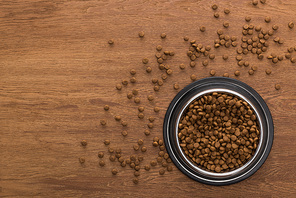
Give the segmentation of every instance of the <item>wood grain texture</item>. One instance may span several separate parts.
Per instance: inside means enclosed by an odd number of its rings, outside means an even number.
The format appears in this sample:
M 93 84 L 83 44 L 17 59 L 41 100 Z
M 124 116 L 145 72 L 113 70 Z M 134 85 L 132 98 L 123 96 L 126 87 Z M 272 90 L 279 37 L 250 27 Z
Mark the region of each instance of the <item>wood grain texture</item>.
M 213 51 L 217 58 L 205 68 L 201 64 L 202 58 L 198 60 L 195 69 L 188 67 L 189 62 L 186 52 L 189 46 L 183 39 L 185 35 L 206 45 L 213 45 L 213 40 L 217 38 L 216 30 L 222 28 L 223 21 L 229 21 L 230 27 L 225 32 L 230 35 L 241 36 L 241 29 L 245 16 L 251 16 L 253 25 L 259 24 L 265 28 L 271 28 L 272 24 L 279 24 L 279 30 L 274 34 L 285 39 L 281 47 L 271 41 L 267 53 L 275 52 L 283 55 L 287 47 L 296 46 L 296 27 L 291 30 L 286 26 L 289 21 L 296 23 L 296 2 L 292 0 L 268 0 L 265 5 L 252 6 L 250 0 L 240 1 L 217 1 L 220 18 L 216 20 L 210 7 L 215 1 L 197 0 L 186 1 L 152 0 L 83 0 L 2 0 L 0 4 L 0 140 L 0 197 L 32 196 L 55 197 L 143 197 L 157 196 L 168 197 L 296 197 L 296 153 L 296 135 L 295 131 L 296 125 L 296 65 L 287 60 L 274 65 L 265 59 L 261 61 L 249 54 L 247 57 L 251 65 L 258 65 L 258 70 L 253 76 L 249 76 L 246 68 L 239 68 L 235 61 L 235 48 L 220 48 Z M 162 121 L 167 107 L 177 92 L 173 88 L 173 83 L 179 83 L 182 88 L 190 83 L 190 74 L 195 73 L 199 79 L 209 76 L 210 69 L 215 69 L 220 77 L 225 72 L 229 72 L 233 78 L 233 73 L 237 68 L 242 74 L 237 78 L 253 87 L 266 101 L 272 113 L 275 127 L 275 137 L 272 150 L 265 164 L 250 178 L 237 184 L 221 187 L 203 185 L 188 178 L 175 168 L 173 172 L 160 176 L 158 172 L 160 167 L 152 168 L 149 172 L 141 171 L 140 182 L 137 186 L 132 183 L 133 172 L 129 167 L 121 168 L 119 164 L 108 160 L 107 147 L 102 143 L 104 139 L 110 139 L 114 148 L 122 148 L 123 156 L 128 156 L 133 153 L 132 146 L 139 138 L 143 138 L 148 149 L 143 164 L 147 163 L 157 156 L 158 149 L 152 148 L 151 141 L 154 136 L 162 137 Z M 154 58 L 155 48 L 159 43 L 167 50 L 174 50 L 176 55 L 166 62 L 174 69 L 173 75 L 167 79 L 153 103 L 148 103 L 146 97 L 148 93 L 154 94 L 150 78 L 161 76 Z M 144 137 L 147 120 L 138 120 L 137 115 L 137 105 L 125 97 L 134 87 L 140 90 L 141 105 L 145 106 L 145 116 L 157 116 L 151 136 Z M 137 70 L 137 83 L 118 92 L 114 86 L 122 80 L 130 78 L 129 70 L 133 68 Z M 127 129 L 129 134 L 125 139 L 121 135 L 122 128 L 112 117 L 118 114 L 130 123 Z M 104 151 L 106 166 L 102 168 L 98 166 L 97 151 Z M 149 58 L 149 64 L 153 70 L 151 74 L 146 74 L 145 67 L 140 61 L 145 57 Z M 116 166 L 119 170 L 118 176 L 112 176 L 110 169 Z M 269 24 L 264 23 L 264 16 L 271 16 L 273 21 Z M 82 167 L 78 161 L 78 157 L 86 157 L 86 162 Z M 103 128 L 98 123 L 103 118 L 107 120 L 107 126 Z M 274 83 L 280 83 L 283 88 L 277 92 L 274 88 Z M 79 142 L 84 139 L 88 141 L 88 146 L 84 149 Z M 110 111 L 105 113 L 102 107 L 106 104 L 111 105 Z M 159 106 L 161 110 L 158 115 L 153 112 L 153 106 Z M 185 71 L 180 71 L 178 67 L 183 62 L 187 67 Z M 145 36 L 142 40 L 137 35 L 139 31 L 145 31 Z M 272 68 L 272 73 L 269 77 L 264 72 L 266 68 Z M 223 8 L 229 8 L 232 12 L 227 16 L 223 12 Z M 164 31 L 168 37 L 162 41 L 159 35 Z M 107 44 L 108 39 L 115 39 L 114 47 Z M 206 32 L 202 33 L 198 30 L 201 25 L 206 26 Z M 226 62 L 220 57 L 224 54 L 228 54 L 229 58 Z M 296 57 L 296 52 L 291 54 Z

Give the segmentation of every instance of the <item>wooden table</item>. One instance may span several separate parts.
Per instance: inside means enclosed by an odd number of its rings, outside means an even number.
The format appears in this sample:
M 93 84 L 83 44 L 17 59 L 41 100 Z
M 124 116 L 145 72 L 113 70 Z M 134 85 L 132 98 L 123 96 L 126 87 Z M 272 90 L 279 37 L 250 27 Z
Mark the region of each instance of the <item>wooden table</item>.
M 1 134 L 0 143 L 0 197 L 34 196 L 57 197 L 103 197 L 107 196 L 122 197 L 160 196 L 165 197 L 292 197 L 296 195 L 296 135 L 295 131 L 296 125 L 296 65 L 287 60 L 274 64 L 265 58 L 271 53 L 284 54 L 288 47 L 296 46 L 296 27 L 289 29 L 287 25 L 290 20 L 296 22 L 296 2 L 292 0 L 267 0 L 266 4 L 252 5 L 250 0 L 240 1 L 217 1 L 219 18 L 213 18 L 214 11 L 210 8 L 214 1 L 124 0 L 120 1 L 94 0 L 6 0 L 0 2 L 0 130 Z M 141 170 L 138 186 L 132 183 L 133 173 L 130 167 L 121 168 L 117 162 L 109 162 L 107 148 L 103 143 L 106 138 L 111 140 L 111 148 L 122 148 L 122 155 L 126 157 L 134 153 L 132 147 L 141 137 L 148 149 L 144 156 L 143 165 L 156 157 L 159 150 L 150 145 L 154 136 L 162 137 L 162 122 L 167 107 L 177 92 L 172 85 L 177 82 L 182 88 L 190 83 L 190 75 L 194 73 L 199 79 L 209 76 L 210 69 L 215 69 L 219 77 L 226 71 L 234 78 L 233 72 L 238 69 L 242 74 L 236 78 L 252 86 L 265 100 L 273 115 L 275 134 L 273 148 L 265 164 L 250 178 L 234 185 L 219 187 L 204 185 L 188 178 L 176 168 L 162 176 L 158 174 L 160 165 L 148 171 Z M 186 54 L 189 44 L 183 40 L 184 35 L 202 44 L 212 46 L 218 29 L 224 29 L 225 34 L 241 37 L 242 26 L 246 23 L 245 16 L 251 16 L 253 25 L 260 25 L 266 29 L 270 29 L 274 23 L 280 27 L 269 41 L 270 45 L 262 62 L 250 54 L 245 57 L 251 63 L 248 68 L 238 67 L 235 59 L 236 51 L 235 47 L 211 49 L 217 57 L 205 68 L 201 63 L 205 58 L 198 59 L 195 69 L 189 67 L 189 60 Z M 167 50 L 174 50 L 175 54 L 167 62 L 175 72 L 165 82 L 158 93 L 154 93 L 151 78 L 161 78 L 155 58 L 155 47 L 160 44 Z M 137 105 L 125 96 L 134 88 L 138 88 L 141 105 L 145 106 L 145 119 L 141 120 L 137 118 Z M 133 68 L 137 70 L 137 83 L 125 87 L 120 91 L 115 90 L 115 85 L 123 80 L 130 78 L 129 70 Z M 121 115 L 123 120 L 128 120 L 128 136 L 124 139 L 121 134 L 123 127 L 113 119 L 113 115 Z M 145 137 L 144 133 L 149 115 L 157 118 L 150 136 Z M 102 168 L 98 166 L 97 151 L 104 151 L 106 165 Z M 153 73 L 147 74 L 141 60 L 147 56 L 149 63 Z M 276 44 L 271 40 L 275 35 L 284 39 L 284 45 Z M 251 66 L 257 66 L 258 70 L 251 77 L 247 72 Z M 152 94 L 157 98 L 150 104 L 146 98 L 148 94 Z M 116 177 L 111 174 L 111 168 L 116 168 L 120 171 Z M 100 119 L 107 119 L 107 127 L 100 126 Z M 230 25 L 228 29 L 222 28 L 223 21 L 229 21 Z M 84 139 L 88 141 L 87 147 L 83 148 L 79 142 Z M 139 31 L 145 31 L 145 37 L 141 39 L 137 36 Z M 78 162 L 78 157 L 85 157 L 86 161 L 83 165 Z M 157 114 L 152 111 L 154 106 L 160 107 L 161 111 Z M 280 83 L 282 88 L 278 92 L 274 87 L 275 83 Z M 268 67 L 273 71 L 269 77 L 264 73 Z M 178 67 L 183 62 L 187 68 L 182 72 Z M 111 105 L 107 113 L 102 109 L 105 104 Z M 223 13 L 224 8 L 229 8 L 231 12 L 228 16 Z M 264 22 L 265 15 L 272 18 L 269 24 Z M 114 39 L 114 46 L 108 46 L 108 39 Z M 205 32 L 198 31 L 201 25 L 207 26 Z M 164 31 L 167 35 L 166 40 L 159 37 Z M 226 61 L 221 58 L 224 53 L 230 56 Z M 291 55 L 296 58 L 296 51 Z

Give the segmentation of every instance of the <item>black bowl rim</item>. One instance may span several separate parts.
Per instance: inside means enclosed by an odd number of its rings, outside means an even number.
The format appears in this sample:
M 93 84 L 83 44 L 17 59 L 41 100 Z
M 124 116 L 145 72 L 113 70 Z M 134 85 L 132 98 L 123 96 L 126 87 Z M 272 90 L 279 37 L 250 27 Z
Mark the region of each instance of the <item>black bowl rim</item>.
M 261 96 L 251 87 L 245 83 L 236 79 L 225 77 L 207 77 L 194 82 L 188 85 L 179 92 L 174 98 L 170 104 L 165 115 L 163 126 L 163 133 L 166 149 L 172 161 L 179 170 L 184 174 L 190 178 L 194 180 L 205 184 L 218 186 L 227 185 L 233 184 L 241 181 L 246 179 L 252 175 L 263 165 L 267 158 L 271 150 L 273 142 L 274 136 L 274 127 L 271 113 L 267 105 Z M 200 179 L 189 174 L 177 161 L 172 153 L 171 149 L 168 148 L 168 144 L 167 129 L 168 121 L 171 115 L 173 108 L 178 101 L 181 96 L 199 84 L 207 83 L 208 80 L 208 83 L 213 82 L 229 82 L 244 88 L 245 89 L 250 92 L 253 96 L 258 102 L 262 108 L 262 110 L 266 116 L 264 117 L 268 122 L 268 127 L 269 131 L 268 132 L 270 136 L 266 146 L 266 151 L 263 155 L 261 159 L 252 170 L 243 176 L 235 180 L 218 183 Z

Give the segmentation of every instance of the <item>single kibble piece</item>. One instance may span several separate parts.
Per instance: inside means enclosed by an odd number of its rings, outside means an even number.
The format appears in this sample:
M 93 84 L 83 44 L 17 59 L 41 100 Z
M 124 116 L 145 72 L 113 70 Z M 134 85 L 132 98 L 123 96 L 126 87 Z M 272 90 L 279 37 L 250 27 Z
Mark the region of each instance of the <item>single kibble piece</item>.
M 118 172 L 118 170 L 116 169 L 112 169 L 111 171 L 113 175 L 116 175 Z
M 83 164 L 85 163 L 85 158 L 84 157 L 80 157 L 79 160 L 80 163 Z
M 211 76 L 213 76 L 217 73 L 216 72 L 215 70 L 211 70 L 210 73 Z
M 142 60 L 143 64 L 147 64 L 149 62 L 148 58 L 143 58 Z
M 229 14 L 230 13 L 230 9 L 226 8 L 225 7 L 224 12 L 225 14 Z
M 138 118 L 143 119 L 144 118 L 144 114 L 143 113 L 139 113 L 138 116 Z
M 139 97 L 135 97 L 134 100 L 134 102 L 138 104 L 139 102 L 140 104 L 140 98 Z
M 173 70 L 171 69 L 169 69 L 165 72 L 169 75 L 171 75 L 173 72 Z
M 192 81 L 195 81 L 197 78 L 197 76 L 193 74 L 190 76 L 190 77 Z
M 121 134 L 123 135 L 121 136 L 125 136 L 124 137 L 128 135 L 128 132 L 124 130 L 124 132 L 123 130 Z
M 117 90 L 121 90 L 122 89 L 122 85 L 121 84 L 117 84 L 116 87 Z
M 293 63 L 296 63 L 296 58 L 292 57 L 294 58 L 292 58 L 289 60 Z
M 205 26 L 201 26 L 200 29 L 201 32 L 205 32 L 206 31 L 206 27 Z
M 288 26 L 291 30 L 294 26 L 294 23 L 293 22 L 289 22 L 288 25 Z
M 104 157 L 104 153 L 102 152 L 98 152 L 98 156 L 99 158 L 103 158 Z
M 132 93 L 128 93 L 127 96 L 128 99 L 132 99 L 133 95 Z
M 184 41 L 188 41 L 189 39 L 189 37 L 188 36 L 184 36 L 183 40 L 184 38 Z
M 110 143 L 110 140 L 104 140 L 104 144 L 107 145 L 111 144 Z
M 252 0 L 252 4 L 255 6 L 258 5 L 258 0 Z
M 225 54 L 222 56 L 223 60 L 227 60 L 228 59 L 228 55 Z
M 99 164 L 101 167 L 105 166 L 105 163 L 102 159 L 101 161 L 100 159 Z
M 131 75 L 135 75 L 136 74 L 136 70 L 135 69 L 131 69 L 130 72 Z
M 205 60 L 202 62 L 203 66 L 207 66 L 208 64 L 208 60 Z
M 82 140 L 81 143 L 81 145 L 85 147 L 86 145 L 87 147 L 87 141 L 86 140 Z
M 235 76 L 239 76 L 240 75 L 240 71 L 236 71 L 234 72 Z
M 223 27 L 228 28 L 229 26 L 229 22 L 225 21 L 224 23 L 223 21 Z
M 160 108 L 158 107 L 154 107 L 154 112 L 156 112 L 156 113 L 160 111 Z
M 157 164 L 158 163 L 154 160 L 153 159 L 150 163 L 151 166 L 156 166 Z
M 253 66 L 250 68 L 254 71 L 255 71 L 259 68 L 257 66 Z
M 253 75 L 254 73 L 254 69 L 253 71 L 252 69 L 248 71 L 249 75 Z
M 134 184 L 138 184 L 139 182 L 140 181 L 136 178 L 132 178 L 134 179 L 132 180 Z
M 114 115 L 114 119 L 117 121 L 120 121 L 121 120 L 121 116 L 117 115 L 115 117 Z
M 147 98 L 149 101 L 153 101 L 154 100 L 154 96 L 152 95 L 148 95 Z
M 228 73 L 224 73 L 223 76 L 224 77 L 229 77 L 229 74 Z
M 211 6 L 213 10 L 217 10 L 218 8 L 217 4 L 214 4 Z
M 265 16 L 265 22 L 267 23 L 271 22 L 271 17 L 267 16 L 266 18 Z
M 147 73 L 151 73 L 152 72 L 152 68 L 151 67 L 147 67 L 146 70 Z
M 250 16 L 246 16 L 245 19 L 246 22 L 250 22 L 251 21 L 251 17 Z M 247 29 L 249 28 L 245 28 L 243 29 Z M 246 24 L 246 26 L 247 26 L 247 25 Z
M 266 0 L 260 0 L 261 3 L 264 4 L 266 3 Z
M 150 170 L 150 165 L 145 165 L 144 168 L 147 172 L 148 171 Z
M 114 149 L 110 147 L 108 149 L 109 154 L 110 153 L 114 153 Z
M 176 82 L 173 86 L 174 89 L 177 90 L 179 89 L 179 86 Z
M 214 13 L 214 17 L 217 18 L 219 18 L 219 13 L 215 12 L 217 13 Z
M 139 139 L 138 142 L 139 145 L 143 145 L 144 141 L 141 139 Z
M 277 90 L 281 89 L 281 88 L 280 84 L 275 84 L 275 89 Z
M 132 92 L 133 95 L 138 95 L 138 90 L 137 89 L 133 89 Z
M 135 144 L 133 147 L 134 150 L 137 151 L 138 151 L 140 147 L 139 146 L 138 144 Z
M 161 51 L 162 50 L 162 46 L 160 45 L 159 44 L 156 48 L 157 51 Z
M 266 69 L 265 71 L 267 75 L 269 75 L 273 72 L 269 69 Z
M 153 123 L 149 123 L 147 124 L 148 128 L 152 129 L 154 126 L 154 124 Z
M 111 38 L 108 42 L 109 45 L 113 45 L 114 44 L 114 40 L 112 39 Z
M 144 31 L 140 31 L 138 34 L 138 36 L 142 38 L 142 36 L 143 38 L 145 34 Z
M 147 147 L 143 146 L 141 149 L 142 152 L 146 152 L 147 151 Z
M 104 108 L 105 111 L 108 111 L 109 109 L 109 105 L 105 105 Z
M 141 112 L 143 112 L 145 108 L 141 106 L 139 108 L 138 106 L 138 111 Z
M 182 71 L 183 70 L 185 69 L 185 64 L 180 64 L 179 67 Z
M 166 33 L 163 33 L 159 36 L 163 39 L 166 38 Z
M 123 126 L 127 126 L 129 124 L 125 121 L 121 121 L 121 125 Z
M 128 80 L 124 80 L 123 79 L 122 84 L 126 86 L 127 84 L 128 86 Z
M 160 171 L 159 169 L 159 174 L 162 175 L 166 174 L 165 173 L 165 169 L 161 169 Z
M 106 125 L 106 122 L 103 118 L 101 121 L 100 119 L 100 123 L 103 127 L 104 126 Z
M 209 57 L 211 60 L 215 59 L 215 55 L 214 54 L 210 54 Z

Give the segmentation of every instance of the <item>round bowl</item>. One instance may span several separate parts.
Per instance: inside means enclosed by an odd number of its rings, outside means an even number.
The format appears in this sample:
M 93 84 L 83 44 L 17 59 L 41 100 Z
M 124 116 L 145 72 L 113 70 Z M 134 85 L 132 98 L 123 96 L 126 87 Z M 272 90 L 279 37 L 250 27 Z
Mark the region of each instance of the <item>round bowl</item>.
M 205 78 L 194 82 L 182 89 L 175 97 L 170 104 L 166 113 L 163 126 L 163 132 L 165 144 L 168 153 L 173 162 L 179 170 L 189 177 L 202 183 L 213 185 L 227 185 L 239 182 L 247 178 L 256 172 L 260 168 L 267 158 L 272 147 L 274 131 L 272 117 L 267 105 L 259 94 L 252 88 L 246 84 L 235 79 L 220 77 L 211 77 L 209 78 Z M 237 96 L 246 101 L 254 110 L 256 114 L 260 128 L 260 140 L 254 156 L 242 166 L 232 171 L 220 173 L 209 172 L 198 167 L 187 158 L 183 152 L 179 144 L 178 133 L 178 123 L 186 107 L 195 99 L 203 95 L 212 92 L 226 92 Z

